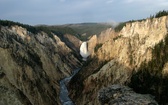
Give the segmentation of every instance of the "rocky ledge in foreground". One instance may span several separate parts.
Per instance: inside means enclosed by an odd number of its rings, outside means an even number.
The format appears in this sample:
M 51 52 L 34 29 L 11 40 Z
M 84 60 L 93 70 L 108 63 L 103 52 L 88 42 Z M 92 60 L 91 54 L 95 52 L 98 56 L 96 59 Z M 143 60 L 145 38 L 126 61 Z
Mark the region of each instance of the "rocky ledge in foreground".
M 157 105 L 159 104 L 155 101 L 151 95 L 147 94 L 144 95 L 136 93 L 130 88 L 126 86 L 119 85 L 117 84 L 118 85 L 113 85 L 106 88 L 100 90 L 99 93 L 98 97 L 99 101 L 101 104 L 102 105 L 107 105 L 105 104 L 112 105 Z

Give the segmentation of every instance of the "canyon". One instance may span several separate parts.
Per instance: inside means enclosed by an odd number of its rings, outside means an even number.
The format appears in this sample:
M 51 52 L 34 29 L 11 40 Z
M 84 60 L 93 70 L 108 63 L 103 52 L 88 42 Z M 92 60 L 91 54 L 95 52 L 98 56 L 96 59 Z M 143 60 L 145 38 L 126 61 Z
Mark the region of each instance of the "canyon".
M 17 24 L 8 26 L 0 25 L 0 101 L 0 105 L 59 105 L 63 104 L 70 105 L 74 103 L 76 105 L 89 105 L 122 104 L 120 105 L 129 104 L 133 104 L 137 105 L 142 104 L 146 105 L 151 104 L 168 104 L 167 98 L 168 78 L 167 66 L 168 60 L 166 56 L 168 52 L 167 45 L 168 47 L 168 16 L 163 16 L 158 18 L 148 18 L 140 21 L 126 22 L 124 26 L 117 32 L 113 27 L 109 28 L 96 35 L 91 35 L 84 41 L 82 41 L 74 35 L 68 33 L 62 34 L 58 32 L 41 30 L 34 33 L 34 32 L 23 26 Z
M 59 87 L 59 81 L 63 78 L 69 76 L 74 68 L 78 68 L 81 64 L 77 58 L 72 54 L 72 50 L 63 43 L 57 35 L 53 34 L 51 39 L 46 33 L 42 32 L 35 34 L 28 31 L 24 28 L 19 26 L 15 26 L 7 27 L 1 26 L 0 39 L 0 55 L 1 53 L 0 62 L 0 92 L 1 90 L 0 97 L 0 101 L 1 105 L 56 105 L 60 104 L 59 93 L 60 88 Z
M 98 91 L 103 88 L 105 88 L 111 85 L 116 84 L 128 85 L 131 84 L 132 77 L 139 69 L 142 65 L 143 63 L 147 63 L 152 60 L 153 54 L 152 50 L 153 50 L 155 45 L 156 45 L 162 41 L 164 41 L 166 36 L 167 36 L 167 28 L 168 24 L 167 16 L 163 17 L 143 20 L 142 21 L 128 22 L 119 32 L 115 32 L 113 29 L 109 29 L 101 33 L 101 34 L 97 39 L 97 45 L 101 45 L 98 49 L 97 51 L 92 54 L 91 58 L 86 65 L 84 65 L 77 75 L 74 76 L 71 80 L 69 84 L 70 95 L 72 99 L 76 102 L 77 105 L 82 104 L 93 105 L 99 105 L 100 103 L 97 97 L 98 95 Z M 152 91 L 154 91 L 156 96 L 157 91 L 162 91 L 163 86 L 162 87 L 157 87 L 154 84 L 150 87 Z M 142 77 L 138 77 L 138 73 L 137 75 L 137 79 L 140 78 L 144 79 L 143 78 L 143 74 L 141 75 Z M 143 81 L 142 84 L 138 84 L 138 80 L 136 85 L 143 85 Z M 162 89 L 161 90 L 157 90 L 158 88 Z M 157 74 L 160 75 L 165 75 L 163 74 Z M 157 75 L 155 74 L 151 74 L 152 75 Z M 153 87 L 155 89 L 153 90 L 152 89 Z M 162 71 L 162 67 L 160 71 Z M 164 85 L 166 85 L 166 81 L 165 83 Z M 148 94 L 147 92 L 144 93 Z M 139 88 L 140 89 L 143 87 Z M 82 94 L 77 94 L 80 93 Z

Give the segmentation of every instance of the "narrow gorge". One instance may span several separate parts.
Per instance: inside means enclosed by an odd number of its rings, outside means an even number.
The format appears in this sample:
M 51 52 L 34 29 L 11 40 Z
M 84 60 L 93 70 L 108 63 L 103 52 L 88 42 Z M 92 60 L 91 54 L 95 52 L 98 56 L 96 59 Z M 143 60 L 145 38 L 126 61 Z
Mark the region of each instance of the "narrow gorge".
M 168 16 L 163 16 L 155 18 L 154 17 L 141 20 L 124 22 L 115 27 L 108 28 L 100 33 L 87 36 L 83 33 L 81 36 L 68 26 L 63 27 L 53 26 L 31 26 L 13 22 L 8 22 L 0 20 L 0 97 L 0 105 L 107 105 L 159 105 L 157 104 L 164 105 L 168 104 L 167 97 L 168 99 L 168 30 Z M 85 40 L 81 41 L 84 36 Z
M 69 76 L 75 68 L 79 68 L 81 65 L 80 61 L 73 55 L 73 51 L 63 42 L 62 42 L 58 36 L 53 33 L 52 32 L 51 36 L 42 31 L 37 32 L 39 33 L 34 33 L 20 26 L 16 25 L 10 26 L 1 26 L 0 31 L 0 56 L 1 54 L 0 61 L 0 104 L 3 105 L 60 105 L 59 90 L 60 92 L 59 81 L 63 78 Z
M 162 57 L 160 57 L 158 62 L 150 63 L 154 59 L 159 59 L 155 56 L 160 56 L 161 50 L 156 48 L 157 47 L 162 46 L 164 50 L 163 49 L 162 55 L 166 54 L 167 38 L 166 40 L 167 35 L 168 19 L 167 15 L 159 18 L 149 18 L 144 20 L 132 22 L 127 22 L 124 27 L 120 31 L 116 31 L 112 29 L 109 29 L 101 33 L 97 38 L 97 43 L 95 51 L 91 54 L 91 58 L 88 61 L 82 68 L 79 73 L 72 78 L 69 84 L 70 96 L 75 101 L 77 105 L 81 104 L 83 105 L 87 104 L 88 105 L 98 105 L 103 103 L 98 99 L 99 90 L 110 86 L 114 84 L 118 84 L 130 86 L 134 90 L 142 94 L 152 94 L 159 103 L 160 104 L 164 104 L 168 102 L 166 100 L 167 94 L 166 90 L 167 86 L 167 81 L 166 67 L 167 61 Z M 110 104 L 113 99 L 112 97 L 102 104 Z M 161 64 L 160 68 L 154 67 Z M 156 49 L 157 55 L 154 53 L 155 49 Z M 147 69 L 147 65 L 149 65 L 149 69 Z M 160 64 L 162 60 L 165 61 Z M 159 76 L 159 78 L 155 77 Z
M 69 93 L 67 87 L 67 85 L 73 76 L 77 74 L 75 73 L 78 73 L 80 69 L 81 68 L 76 68 L 78 69 L 73 70 L 73 72 L 71 76 L 65 78 L 60 81 L 60 98 L 62 105 L 74 105 L 73 101 L 69 98 Z M 87 42 L 82 42 L 81 46 L 80 47 L 80 55 L 81 55 L 83 59 L 81 60 L 86 61 L 87 61 L 87 58 L 89 55 L 88 49 Z

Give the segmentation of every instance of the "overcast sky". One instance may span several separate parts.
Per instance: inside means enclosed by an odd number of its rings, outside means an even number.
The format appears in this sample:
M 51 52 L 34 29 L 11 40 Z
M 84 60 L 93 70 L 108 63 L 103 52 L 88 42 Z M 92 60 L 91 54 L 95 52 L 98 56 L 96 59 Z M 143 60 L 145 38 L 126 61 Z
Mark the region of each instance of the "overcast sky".
M 154 14 L 160 10 L 168 10 L 168 0 L 0 0 L 0 19 L 10 20 L 19 22 L 32 25 L 43 24 L 53 25 L 60 24 L 74 23 L 91 22 L 111 22 L 115 21 L 117 22 L 126 21 L 134 19 L 140 19 L 148 17 L 153 14 Z

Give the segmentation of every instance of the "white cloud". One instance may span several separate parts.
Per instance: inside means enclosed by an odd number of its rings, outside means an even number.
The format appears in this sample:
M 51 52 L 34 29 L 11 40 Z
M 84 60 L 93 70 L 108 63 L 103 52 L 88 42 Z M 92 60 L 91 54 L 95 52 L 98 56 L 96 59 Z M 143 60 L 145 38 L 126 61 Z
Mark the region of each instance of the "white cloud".
M 21 0 L 0 0 L 0 8 L 1 18 L 6 19 L 16 19 L 19 21 L 20 19 L 26 21 L 24 22 L 29 21 L 31 20 L 35 22 L 34 24 L 38 22 L 38 21 L 43 22 L 44 21 L 52 23 L 54 19 L 55 23 L 60 22 L 58 23 L 76 22 L 97 21 L 107 21 L 107 20 L 112 18 L 114 20 L 119 21 L 123 21 L 133 19 L 145 18 L 151 14 L 154 14 L 160 10 L 168 10 L 168 0 L 154 0 L 156 1 L 150 0 L 25 0 L 27 1 Z M 27 17 L 31 17 L 33 19 L 27 19 Z

